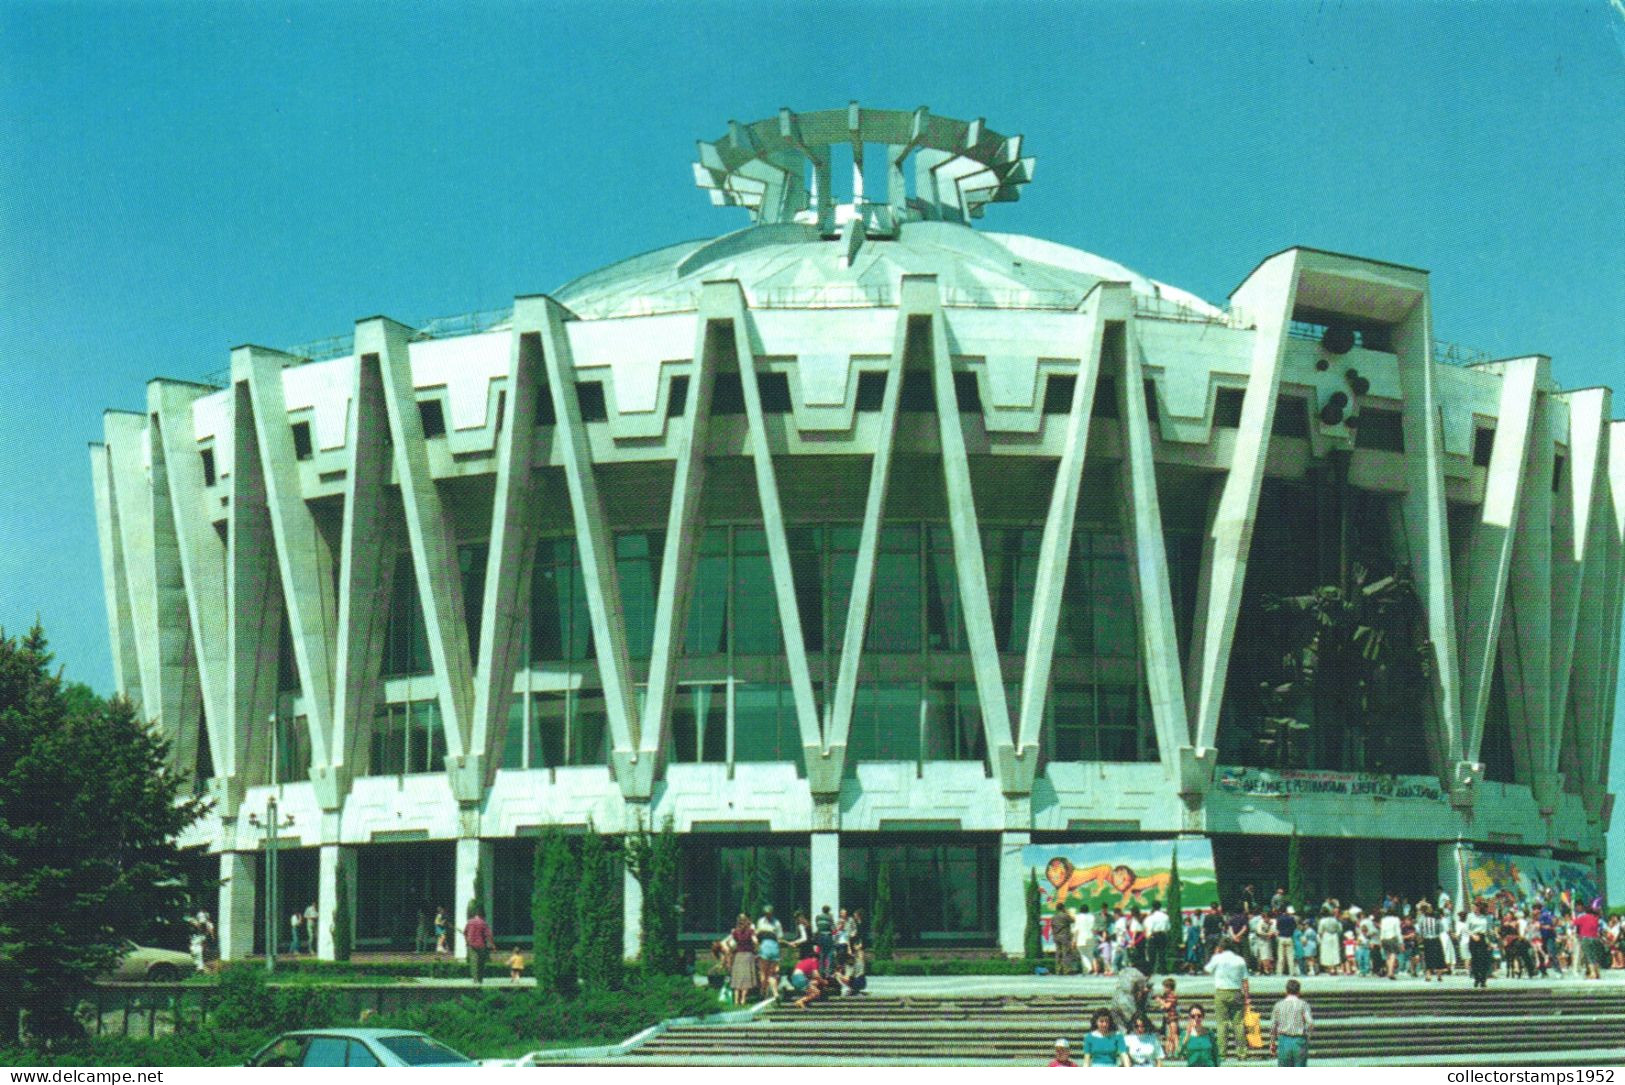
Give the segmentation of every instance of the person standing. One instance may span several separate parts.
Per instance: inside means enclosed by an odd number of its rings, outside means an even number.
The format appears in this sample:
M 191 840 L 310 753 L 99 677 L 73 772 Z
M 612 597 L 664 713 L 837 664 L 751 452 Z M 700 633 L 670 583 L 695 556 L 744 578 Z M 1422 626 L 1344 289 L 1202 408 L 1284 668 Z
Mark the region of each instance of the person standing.
M 768 993 L 776 990 L 783 937 L 783 924 L 776 918 L 772 904 L 766 904 L 755 926 L 758 950 L 758 966 L 760 973 L 760 988 Z
M 464 941 L 469 953 L 470 972 L 475 986 L 482 985 L 484 972 L 494 946 L 494 938 L 491 930 L 484 917 L 482 909 L 477 907 L 472 910 L 463 932 Z
M 1331 905 L 1323 907 L 1322 915 L 1317 925 L 1319 962 L 1321 974 L 1335 974 L 1339 969 L 1344 958 L 1342 940 L 1342 926 L 1333 911 Z
M 814 943 L 821 971 L 827 971 L 833 968 L 835 920 L 827 903 L 814 918 Z
M 301 951 L 302 940 L 303 918 L 301 912 L 295 911 L 289 915 L 289 955 L 298 955 Z
M 1202 918 L 1202 932 L 1204 952 L 1204 964 L 1216 953 L 1223 934 L 1224 926 L 1224 919 L 1219 903 L 1214 901 Z
M 755 930 L 747 914 L 739 913 L 731 937 L 734 944 L 730 974 L 735 1006 L 744 1006 L 758 982 Z M 820 961 L 820 974 L 827 974 L 832 969 L 826 969 Z
M 1229 1035 L 1233 1032 L 1240 1060 L 1245 1061 L 1248 1055 L 1241 1019 L 1244 1006 L 1250 992 L 1246 961 L 1235 951 L 1234 942 L 1225 941 L 1206 965 L 1205 971 L 1214 977 L 1214 1009 L 1217 1020 L 1217 1044 L 1220 1057 L 1226 1053 Z
M 437 909 L 434 925 L 436 937 L 436 953 L 447 954 L 451 952 L 449 943 L 450 937 L 450 925 L 447 913 L 443 906 Z
M 1057 903 L 1050 922 L 1050 932 L 1054 950 L 1055 975 L 1068 975 L 1075 948 L 1073 933 L 1073 918 L 1065 903 Z
M 1095 929 L 1096 921 L 1094 914 L 1085 907 L 1080 908 L 1072 923 L 1075 957 L 1079 964 L 1080 972 L 1084 974 L 1095 974 L 1098 970 L 1098 962 L 1095 955 L 1096 945 Z
M 1604 961 L 1600 939 L 1600 921 L 1596 911 L 1588 907 L 1582 907 L 1574 919 L 1574 931 L 1579 943 L 1579 960 L 1583 966 L 1583 978 L 1595 980 L 1600 980 L 1600 968 Z
M 1418 904 L 1418 917 L 1416 921 L 1417 935 L 1421 942 L 1424 973 L 1424 981 L 1435 979 L 1442 983 L 1444 979 L 1445 962 L 1442 944 L 1442 930 L 1439 919 L 1434 913 L 1433 906 L 1424 901 Z
M 1149 972 L 1154 974 L 1167 968 L 1167 954 L 1171 919 L 1163 904 L 1159 901 L 1145 921 L 1147 935 Z
M 1284 1067 L 1307 1067 L 1308 1048 L 1313 1029 L 1313 1017 L 1309 1005 L 1300 997 L 1301 985 L 1297 979 L 1287 980 L 1285 997 L 1277 1001 L 1272 1010 L 1270 1022 L 1271 1042 L 1277 1057 L 1277 1065 Z
M 305 944 L 313 953 L 318 945 L 318 922 L 319 914 L 316 902 L 312 901 L 304 911 L 305 937 Z
M 1402 946 L 1403 931 L 1400 918 L 1396 911 L 1384 910 L 1379 913 L 1378 926 L 1379 942 L 1384 959 L 1387 977 L 1391 980 L 1396 979 L 1399 965 L 1399 957 Z
M 1288 905 L 1282 910 L 1278 910 L 1275 918 L 1277 969 L 1278 974 L 1289 976 L 1295 974 L 1294 964 L 1295 958 L 1295 937 L 1298 925 L 1292 906 Z

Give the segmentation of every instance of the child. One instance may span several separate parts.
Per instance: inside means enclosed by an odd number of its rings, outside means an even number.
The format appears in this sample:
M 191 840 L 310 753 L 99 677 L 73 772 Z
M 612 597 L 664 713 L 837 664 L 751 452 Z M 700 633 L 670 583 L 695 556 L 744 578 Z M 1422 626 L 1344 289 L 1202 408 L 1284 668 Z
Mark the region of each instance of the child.
M 1171 1058 L 1179 1047 L 1179 1026 L 1178 997 L 1176 991 L 1176 982 L 1172 977 L 1163 979 L 1161 993 L 1158 997 L 1158 1004 L 1163 1013 L 1163 1042 L 1165 1054 Z
M 521 951 L 515 948 L 507 962 L 510 973 L 511 982 L 517 984 L 522 977 L 525 962 Z
M 1110 976 L 1115 974 L 1114 966 L 1117 948 L 1113 933 L 1108 929 L 1101 937 L 1099 951 L 1103 974 Z

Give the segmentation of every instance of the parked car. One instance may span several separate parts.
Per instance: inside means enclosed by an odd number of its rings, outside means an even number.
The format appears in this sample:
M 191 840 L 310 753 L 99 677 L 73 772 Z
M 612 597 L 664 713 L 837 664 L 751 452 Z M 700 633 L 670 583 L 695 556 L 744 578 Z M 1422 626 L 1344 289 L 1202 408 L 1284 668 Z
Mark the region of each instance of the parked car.
M 421 1032 L 376 1028 L 345 1028 L 292 1031 L 284 1034 L 255 1053 L 245 1065 L 252 1067 L 405 1067 L 420 1066 L 475 1067 L 480 1064 Z
M 116 965 L 101 978 L 110 980 L 127 981 L 175 982 L 183 979 L 195 970 L 195 963 L 188 953 L 138 945 L 130 940 L 123 943 L 124 954 Z

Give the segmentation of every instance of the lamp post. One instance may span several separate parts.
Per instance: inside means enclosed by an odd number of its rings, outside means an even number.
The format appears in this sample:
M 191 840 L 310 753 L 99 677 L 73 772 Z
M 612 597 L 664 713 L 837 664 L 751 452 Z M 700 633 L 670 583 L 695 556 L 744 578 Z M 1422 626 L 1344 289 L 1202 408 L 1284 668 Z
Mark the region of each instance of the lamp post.
M 263 828 L 266 834 L 265 853 L 265 915 L 266 969 L 268 973 L 274 973 L 277 954 L 280 910 L 278 906 L 278 850 L 280 829 L 291 827 L 295 821 L 292 815 L 279 816 L 277 798 L 274 793 L 267 797 L 266 812 L 263 821 L 257 813 L 249 813 L 248 820 L 251 825 Z

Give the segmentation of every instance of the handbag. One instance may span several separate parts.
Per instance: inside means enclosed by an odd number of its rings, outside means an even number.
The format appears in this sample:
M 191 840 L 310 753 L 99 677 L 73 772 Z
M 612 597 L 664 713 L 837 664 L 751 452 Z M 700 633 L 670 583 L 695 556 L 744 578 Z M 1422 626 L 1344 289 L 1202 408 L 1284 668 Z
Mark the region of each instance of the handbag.
M 1242 1016 L 1242 1024 L 1248 1049 L 1260 1049 L 1264 1047 L 1261 1016 L 1254 1010 L 1249 1001 Z

